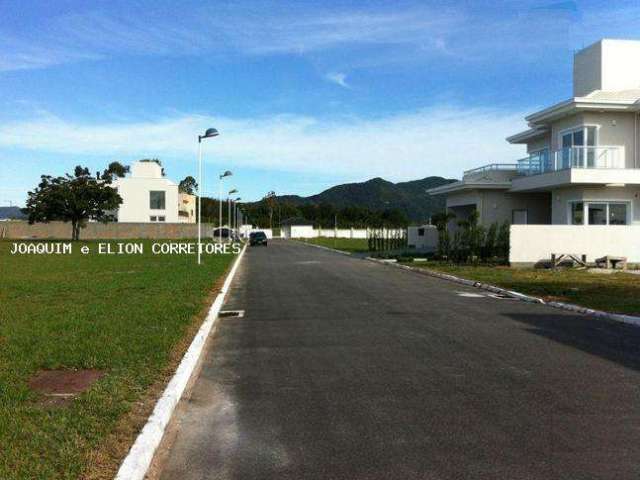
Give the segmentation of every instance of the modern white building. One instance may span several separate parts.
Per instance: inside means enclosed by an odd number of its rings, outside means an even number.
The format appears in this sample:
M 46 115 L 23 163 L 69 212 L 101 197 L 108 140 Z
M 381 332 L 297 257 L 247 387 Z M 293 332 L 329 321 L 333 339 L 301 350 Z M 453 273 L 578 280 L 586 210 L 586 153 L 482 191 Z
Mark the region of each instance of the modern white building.
M 430 194 L 445 194 L 447 209 L 460 220 L 465 218 L 474 210 L 478 211 L 481 225 L 507 221 L 513 224 L 596 225 L 640 225 L 640 41 L 604 39 L 574 54 L 573 97 L 525 117 L 530 128 L 506 139 L 511 143 L 525 145 L 527 157 L 505 164 L 489 164 L 465 172 L 461 181 L 429 190 Z
M 117 222 L 131 222 L 135 223 L 158 222 L 177 223 L 181 221 L 179 217 L 179 201 L 178 184 L 166 178 L 159 163 L 152 161 L 138 161 L 131 164 L 131 172 L 127 177 L 115 179 L 112 186 L 116 188 L 123 201 L 117 212 Z

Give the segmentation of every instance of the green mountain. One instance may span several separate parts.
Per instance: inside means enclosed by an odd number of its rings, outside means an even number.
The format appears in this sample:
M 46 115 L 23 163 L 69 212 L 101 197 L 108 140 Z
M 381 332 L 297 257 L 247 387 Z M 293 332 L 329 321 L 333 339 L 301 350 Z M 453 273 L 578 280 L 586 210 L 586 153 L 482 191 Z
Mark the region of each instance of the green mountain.
M 455 180 L 432 176 L 423 179 L 405 182 L 393 183 L 381 178 L 376 178 L 360 183 L 352 183 L 335 186 L 315 195 L 304 197 L 292 195 L 287 195 L 276 197 L 279 203 L 298 206 L 309 204 L 330 204 L 337 208 L 356 206 L 376 210 L 400 209 L 412 222 L 422 222 L 427 220 L 431 215 L 444 209 L 445 201 L 443 196 L 431 196 L 425 192 L 428 189 L 454 182 Z

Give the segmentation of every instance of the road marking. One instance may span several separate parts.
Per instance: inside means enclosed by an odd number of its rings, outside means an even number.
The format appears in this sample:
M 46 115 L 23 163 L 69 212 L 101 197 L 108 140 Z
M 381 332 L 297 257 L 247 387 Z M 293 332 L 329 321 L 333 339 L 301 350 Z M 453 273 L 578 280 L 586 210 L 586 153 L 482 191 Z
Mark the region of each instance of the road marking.
M 231 317 L 240 318 L 244 317 L 245 310 L 226 310 L 224 311 L 220 311 L 218 315 L 220 318 L 227 317 Z
M 483 298 L 486 296 L 481 294 L 457 291 L 456 294 L 459 296 L 469 298 Z

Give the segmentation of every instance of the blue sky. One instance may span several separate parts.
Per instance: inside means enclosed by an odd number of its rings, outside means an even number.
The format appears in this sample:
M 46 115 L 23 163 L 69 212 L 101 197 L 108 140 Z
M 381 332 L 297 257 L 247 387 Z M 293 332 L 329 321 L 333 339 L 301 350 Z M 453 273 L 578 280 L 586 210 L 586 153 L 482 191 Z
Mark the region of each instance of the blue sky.
M 640 39 L 640 5 L 636 2 L 448 2 L 362 1 L 228 2 L 118 1 L 0 1 L 0 205 L 23 204 L 27 190 L 36 185 L 40 174 L 63 174 L 79 163 L 100 170 L 113 159 L 127 164 L 139 158 L 161 158 L 170 178 L 177 180 L 196 172 L 197 134 L 212 125 L 222 134 L 205 144 L 205 193 L 217 193 L 216 174 L 230 168 L 235 174 L 227 186 L 239 188 L 242 198 L 253 201 L 270 192 L 311 195 L 337 183 L 365 180 L 379 175 L 394 182 L 434 175 L 458 177 L 463 169 L 491 162 L 511 162 L 523 154 L 521 147 L 508 146 L 503 138 L 525 127 L 523 115 L 571 96 L 572 52 L 603 37 Z

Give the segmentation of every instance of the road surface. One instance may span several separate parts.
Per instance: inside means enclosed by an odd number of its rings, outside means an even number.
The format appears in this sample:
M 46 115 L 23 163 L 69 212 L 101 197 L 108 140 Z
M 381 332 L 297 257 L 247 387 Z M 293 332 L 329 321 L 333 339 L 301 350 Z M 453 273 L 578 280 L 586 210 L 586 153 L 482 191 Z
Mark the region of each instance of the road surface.
M 266 248 L 249 248 L 230 291 L 224 310 L 245 310 L 242 318 L 221 318 L 191 395 L 182 401 L 176 413 L 173 440 L 164 455 L 159 476 L 164 480 L 227 479 L 347 479 L 627 479 L 640 478 L 640 329 L 555 310 L 545 306 L 491 297 L 479 290 L 292 242 L 274 241 Z

